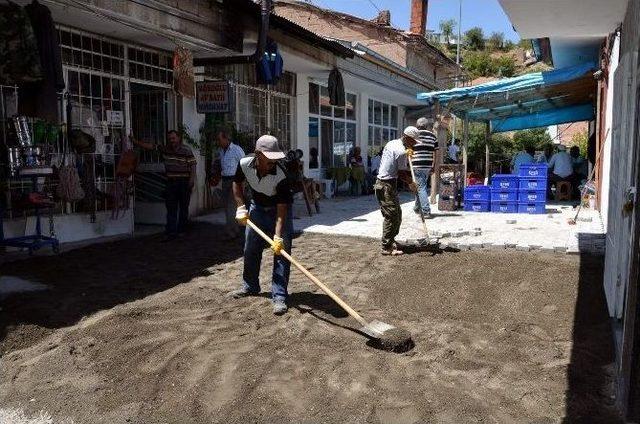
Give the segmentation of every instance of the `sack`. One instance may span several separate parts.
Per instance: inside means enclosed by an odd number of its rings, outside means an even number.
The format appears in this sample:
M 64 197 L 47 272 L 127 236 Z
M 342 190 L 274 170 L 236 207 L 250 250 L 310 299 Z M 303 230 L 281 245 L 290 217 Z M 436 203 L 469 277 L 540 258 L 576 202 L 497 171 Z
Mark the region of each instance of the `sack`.
M 127 178 L 134 174 L 138 164 L 138 158 L 136 154 L 133 150 L 125 150 L 120 156 L 119 161 L 117 165 L 116 172 L 116 177 Z
M 69 135 L 70 144 L 72 148 L 76 153 L 81 154 L 95 153 L 96 145 L 96 141 L 94 137 L 78 129 L 73 129 Z

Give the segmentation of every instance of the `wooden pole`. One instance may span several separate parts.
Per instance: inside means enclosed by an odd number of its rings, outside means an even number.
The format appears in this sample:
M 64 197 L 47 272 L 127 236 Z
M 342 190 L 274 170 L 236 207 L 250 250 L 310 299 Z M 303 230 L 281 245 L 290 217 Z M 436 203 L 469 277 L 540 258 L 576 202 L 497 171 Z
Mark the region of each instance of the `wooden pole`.
M 468 149 L 469 127 L 469 120 L 467 115 L 465 114 L 463 121 L 463 169 L 464 167 L 463 176 L 463 189 L 466 188 L 467 182 L 468 158 Z
M 485 180 L 484 182 L 486 186 L 489 180 L 490 174 L 490 150 L 489 146 L 490 134 L 490 123 L 491 122 L 487 121 L 485 127 Z
M 437 144 L 436 145 L 438 148 L 435 153 L 431 178 L 430 203 L 435 205 L 436 201 L 436 197 L 439 191 L 439 178 L 437 177 L 439 174 L 439 167 L 443 162 L 443 152 L 446 147 L 446 131 L 442 129 L 439 124 L 436 133 Z M 441 113 L 441 109 L 439 101 L 436 101 L 434 109 L 434 118 L 437 120 Z

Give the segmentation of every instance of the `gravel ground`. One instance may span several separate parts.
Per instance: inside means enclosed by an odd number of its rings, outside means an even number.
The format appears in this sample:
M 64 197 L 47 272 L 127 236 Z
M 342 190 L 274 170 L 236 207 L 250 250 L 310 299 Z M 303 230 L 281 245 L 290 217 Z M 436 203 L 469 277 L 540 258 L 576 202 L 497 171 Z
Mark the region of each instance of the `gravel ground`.
M 306 234 L 295 240 L 293 254 L 368 319 L 378 319 L 411 331 L 416 347 L 403 355 L 377 350 L 358 332 L 358 325 L 295 270 L 291 277 L 290 312 L 282 317 L 273 316 L 266 296 L 230 301 L 224 294 L 238 285 L 242 267 L 240 244 L 218 242 L 216 227 L 199 223 L 187 237 L 166 245 L 154 236 L 88 247 L 53 257 L 41 257 L 1 265 L 1 273 L 48 284 L 50 291 L 15 295 L 4 300 L 0 314 L 0 406 L 33 414 L 42 410 L 59 420 L 71 419 L 76 423 L 558 423 L 617 423 L 609 412 L 613 353 L 601 284 L 602 258 L 510 251 L 427 251 L 392 257 L 379 257 L 378 244 L 366 239 Z M 265 251 L 264 282 L 269 280 L 269 253 Z

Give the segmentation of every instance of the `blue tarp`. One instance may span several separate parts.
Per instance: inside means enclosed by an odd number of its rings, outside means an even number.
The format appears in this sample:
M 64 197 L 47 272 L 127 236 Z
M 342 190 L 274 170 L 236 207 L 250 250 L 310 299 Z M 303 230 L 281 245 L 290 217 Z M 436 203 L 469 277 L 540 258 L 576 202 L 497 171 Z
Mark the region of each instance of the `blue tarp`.
M 596 63 L 587 63 L 576 66 L 543 72 L 538 72 L 469 87 L 464 87 L 436 92 L 418 93 L 417 98 L 433 105 L 437 100 L 441 106 L 450 108 L 457 114 L 463 114 L 473 121 L 491 122 L 495 132 L 537 127 L 584 120 L 593 118 L 592 104 L 570 105 L 559 103 L 556 107 L 540 89 L 571 82 L 583 78 L 597 68 Z M 519 95 L 518 104 L 511 98 Z M 491 101 L 489 108 L 485 101 Z M 508 116 L 505 118 L 497 118 L 497 116 Z M 525 100 L 521 99 L 525 93 Z
M 544 127 L 573 122 L 593 120 L 595 116 L 593 105 L 589 104 L 573 106 L 543 111 L 533 114 L 518 116 L 502 119 L 491 120 L 491 131 L 495 133 L 530 128 Z

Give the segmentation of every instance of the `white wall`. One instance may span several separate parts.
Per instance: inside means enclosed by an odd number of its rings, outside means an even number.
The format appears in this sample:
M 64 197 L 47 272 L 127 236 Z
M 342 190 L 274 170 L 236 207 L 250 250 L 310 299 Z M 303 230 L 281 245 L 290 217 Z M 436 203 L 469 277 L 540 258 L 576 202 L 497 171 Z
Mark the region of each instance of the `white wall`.
M 133 212 L 131 208 L 123 212 L 125 214 L 118 219 L 111 219 L 111 212 L 109 211 L 96 213 L 96 223 L 91 223 L 89 214 L 80 214 L 58 215 L 54 216 L 54 227 L 56 236 L 61 243 L 76 242 L 91 239 L 121 235 L 133 234 Z M 36 221 L 35 217 L 28 217 L 25 230 L 25 219 L 21 218 L 8 220 L 4 220 L 4 234 L 6 238 L 35 234 L 35 227 Z M 49 220 L 48 216 L 41 216 L 42 234 L 49 236 Z
M 604 226 L 605 232 L 607 231 L 608 223 L 609 196 L 610 186 L 612 136 L 614 97 L 615 80 L 614 75 L 619 63 L 620 43 L 619 35 L 615 38 L 610 61 L 610 65 L 608 79 L 609 83 L 607 93 L 605 118 L 606 124 L 604 130 L 606 137 L 602 155 L 602 168 L 601 173 L 602 177 L 601 186 L 600 209 Z
M 206 181 L 206 167 L 205 158 L 196 147 L 190 146 L 197 160 L 196 173 L 196 180 L 194 189 L 192 193 L 189 211 L 191 216 L 199 214 L 205 208 L 204 197 L 204 190 L 208 189 L 208 185 Z M 191 99 L 183 98 L 183 103 L 182 107 L 183 113 L 183 123 L 188 129 L 189 134 L 195 141 L 200 141 L 200 135 L 199 130 L 205 119 L 205 114 L 197 114 L 195 99 Z

